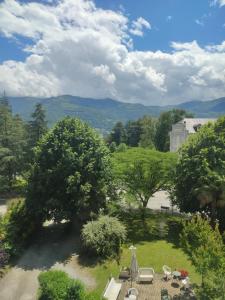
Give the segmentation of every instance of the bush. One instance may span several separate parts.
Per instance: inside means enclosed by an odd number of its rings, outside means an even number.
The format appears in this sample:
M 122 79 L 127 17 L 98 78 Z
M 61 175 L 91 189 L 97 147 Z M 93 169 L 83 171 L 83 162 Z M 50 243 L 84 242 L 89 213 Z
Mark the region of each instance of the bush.
M 86 298 L 83 284 L 80 281 L 72 279 L 68 276 L 65 272 L 57 270 L 51 270 L 46 272 L 42 272 L 38 277 L 39 282 L 40 286 L 39 293 L 39 297 L 37 297 L 41 300 L 85 300 Z
M 105 257 L 111 256 L 119 253 L 121 244 L 125 241 L 126 237 L 126 229 L 117 218 L 113 217 L 105 216 L 101 216 L 95 221 L 91 221 L 84 225 L 82 231 L 82 237 L 83 245 L 85 249 L 93 254 L 98 256 Z
M 6 214 L 4 216 L 1 221 L 0 231 L 0 235 L 3 242 L 5 248 L 10 255 L 16 255 L 20 253 L 25 245 L 27 244 L 37 225 L 34 220 L 33 216 L 27 211 L 27 208 L 24 200 L 22 199 L 11 202 Z
M 117 148 L 117 152 L 125 152 L 127 149 L 128 148 L 126 144 L 124 143 L 123 143 L 119 144 L 119 146 Z

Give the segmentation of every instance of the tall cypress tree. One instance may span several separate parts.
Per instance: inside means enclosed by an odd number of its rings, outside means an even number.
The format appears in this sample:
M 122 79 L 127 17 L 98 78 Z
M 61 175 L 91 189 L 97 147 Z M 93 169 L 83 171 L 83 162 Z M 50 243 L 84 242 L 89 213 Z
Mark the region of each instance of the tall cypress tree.
M 32 119 L 29 123 L 29 130 L 28 128 L 29 134 L 29 147 L 31 148 L 35 147 L 40 139 L 47 131 L 47 123 L 46 119 L 45 112 L 41 103 L 38 103 L 36 106 L 34 111 L 31 116 L 32 118 Z
M 20 175 L 23 170 L 24 153 L 25 143 L 25 128 L 24 123 L 19 116 L 13 116 L 12 111 L 5 93 L 0 100 L 0 190 L 3 191 L 10 190 L 16 177 Z

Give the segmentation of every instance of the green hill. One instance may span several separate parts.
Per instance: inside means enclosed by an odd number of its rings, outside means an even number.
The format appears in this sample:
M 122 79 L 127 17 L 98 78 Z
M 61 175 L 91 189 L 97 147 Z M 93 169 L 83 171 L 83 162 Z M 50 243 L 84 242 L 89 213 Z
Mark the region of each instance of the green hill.
M 174 108 L 182 108 L 194 113 L 195 117 L 216 117 L 225 113 L 225 98 L 222 98 L 206 102 L 194 101 L 172 106 L 145 106 L 141 104 L 136 104 L 126 103 L 110 99 L 103 99 L 101 100 L 97 99 L 83 98 L 67 95 L 48 98 L 22 97 L 10 97 L 9 99 L 14 113 L 20 114 L 25 120 L 29 120 L 32 112 L 36 103 L 42 103 L 46 111 L 49 126 L 51 126 L 57 121 L 66 116 L 71 116 L 78 117 L 87 122 L 93 127 L 99 129 L 101 132 L 105 133 L 111 130 L 111 129 L 117 121 L 127 122 L 129 120 L 135 120 L 145 115 L 149 115 L 157 117 L 161 112 Z

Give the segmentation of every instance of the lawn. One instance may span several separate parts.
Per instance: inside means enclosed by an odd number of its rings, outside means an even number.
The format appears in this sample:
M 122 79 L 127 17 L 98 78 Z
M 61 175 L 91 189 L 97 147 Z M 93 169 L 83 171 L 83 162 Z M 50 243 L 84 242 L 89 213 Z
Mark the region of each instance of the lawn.
M 140 267 L 154 267 L 155 272 L 162 273 L 162 266 L 165 264 L 170 266 L 173 270 L 178 269 L 185 269 L 189 272 L 192 283 L 200 283 L 200 275 L 196 273 L 195 269 L 184 252 L 179 246 L 179 239 L 180 217 L 175 217 L 162 214 L 154 215 L 148 212 L 145 223 L 143 222 L 138 214 L 131 213 L 121 216 L 123 220 L 129 228 L 128 235 L 128 243 L 123 246 L 121 257 L 119 260 L 108 260 L 104 262 L 91 265 L 89 265 L 89 270 L 96 280 L 97 286 L 95 293 L 100 297 L 110 276 L 118 277 L 119 271 L 122 266 L 130 266 L 130 256 L 131 258 L 129 247 L 132 243 L 136 246 L 137 259 Z M 164 224 L 163 233 L 162 230 L 162 224 Z

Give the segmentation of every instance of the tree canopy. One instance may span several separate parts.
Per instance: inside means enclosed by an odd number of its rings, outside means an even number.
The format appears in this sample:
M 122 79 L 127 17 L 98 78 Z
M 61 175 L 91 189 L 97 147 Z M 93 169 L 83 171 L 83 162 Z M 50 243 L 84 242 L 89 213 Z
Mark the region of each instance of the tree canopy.
M 175 190 L 174 191 L 175 201 L 182 211 L 191 212 L 199 210 L 210 210 L 212 219 L 219 218 L 221 225 L 225 226 L 225 145 L 225 117 L 221 117 L 215 124 L 210 123 L 202 127 L 197 133 L 190 137 L 181 150 L 179 159 L 176 168 L 176 173 L 174 179 Z
M 207 300 L 216 299 L 224 299 L 225 293 L 225 265 L 224 244 L 218 228 L 218 224 L 217 223 L 213 229 L 210 224 L 210 220 L 205 214 L 201 216 L 199 212 L 198 214 L 192 216 L 191 220 L 185 222 L 183 230 L 181 236 L 181 244 L 193 263 L 197 270 L 202 276 L 202 287 L 198 289 L 198 293 L 199 299 Z
M 55 127 L 42 138 L 35 150 L 35 156 L 33 168 L 28 185 L 28 190 L 27 201 L 30 209 L 35 211 L 42 219 L 54 219 L 58 221 L 65 219 L 71 220 L 74 217 L 88 219 L 91 213 L 97 213 L 100 208 L 104 208 L 106 201 L 107 188 L 110 181 L 110 159 L 108 151 L 102 140 L 96 132 L 85 123 L 79 120 L 68 117 L 57 123 Z
M 120 122 L 116 123 L 108 137 L 107 140 L 109 144 L 114 143 L 117 145 L 121 144 L 119 143 L 124 143 L 127 145 L 131 147 L 135 147 L 140 146 L 145 147 L 154 148 L 154 144 L 156 124 L 156 119 L 149 116 L 145 116 L 137 120 L 133 121 L 128 121 L 124 126 L 124 124 Z
M 26 141 L 25 123 L 22 120 L 18 115 L 13 116 L 8 100 L 4 94 L 4 97 L 0 99 L 0 187 L 0 191 L 7 191 L 11 189 L 14 182 L 16 178 L 16 176 L 20 175 L 23 170 L 24 164 L 24 156 Z
M 126 151 L 122 152 L 115 152 L 113 155 L 113 169 L 119 185 L 134 197 L 141 207 L 146 208 L 149 198 L 156 192 L 163 188 L 165 188 L 170 180 L 170 174 L 175 166 L 176 160 L 176 153 L 163 153 L 158 151 L 146 149 L 139 147 L 137 148 L 131 148 Z

